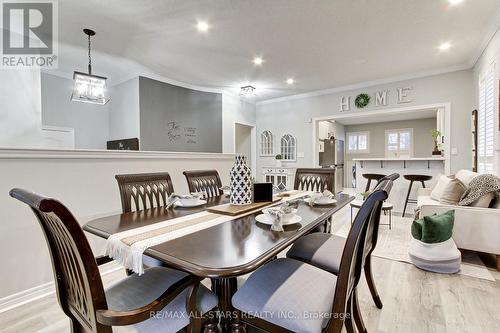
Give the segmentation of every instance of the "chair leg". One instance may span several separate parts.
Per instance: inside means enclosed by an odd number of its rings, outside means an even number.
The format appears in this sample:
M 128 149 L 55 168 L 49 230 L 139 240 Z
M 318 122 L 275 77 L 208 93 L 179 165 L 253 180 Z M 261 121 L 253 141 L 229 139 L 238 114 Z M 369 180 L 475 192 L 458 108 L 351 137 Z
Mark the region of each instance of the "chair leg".
M 364 267 L 364 271 L 367 283 L 371 294 L 375 304 L 377 308 L 382 309 L 383 305 L 381 301 L 380 297 L 374 283 L 371 267 L 371 254 L 369 254 L 366 258 L 365 264 Z
M 346 319 L 345 317 L 344 323 L 347 333 L 355 333 L 355 331 L 353 323 L 353 313 L 352 294 L 348 301 L 346 315 Z
M 363 333 L 367 333 L 366 326 L 365 328 L 364 324 L 359 306 L 359 303 L 357 294 L 357 290 L 358 289 L 354 288 L 352 298 L 353 313 L 354 321 L 356 325 L 358 332 Z
M 76 319 L 72 319 L 71 322 L 71 333 L 87 333 L 87 329 L 86 331 L 82 326 Z
M 404 217 L 410 195 L 413 183 L 413 181 L 410 181 L 408 192 L 406 198 L 404 207 L 402 217 Z

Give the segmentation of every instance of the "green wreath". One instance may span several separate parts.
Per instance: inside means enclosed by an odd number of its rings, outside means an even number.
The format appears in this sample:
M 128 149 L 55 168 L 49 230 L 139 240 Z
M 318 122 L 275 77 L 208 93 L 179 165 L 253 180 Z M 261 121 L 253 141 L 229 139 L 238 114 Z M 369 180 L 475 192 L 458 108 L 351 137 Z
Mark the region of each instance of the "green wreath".
M 355 104 L 357 108 L 363 108 L 367 106 L 369 104 L 370 100 L 371 99 L 369 95 L 365 93 L 362 93 L 357 96 L 355 100 Z

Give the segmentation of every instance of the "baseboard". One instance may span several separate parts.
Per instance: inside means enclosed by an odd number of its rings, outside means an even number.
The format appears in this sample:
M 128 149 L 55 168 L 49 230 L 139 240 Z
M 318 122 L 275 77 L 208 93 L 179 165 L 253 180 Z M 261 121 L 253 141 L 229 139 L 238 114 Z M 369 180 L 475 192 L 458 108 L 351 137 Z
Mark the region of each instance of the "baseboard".
M 42 298 L 47 297 L 55 293 L 55 286 L 53 281 L 46 283 L 26 290 L 7 296 L 0 299 L 0 313 L 8 311 L 14 308 L 22 305 Z M 123 267 L 114 261 L 100 266 L 100 271 L 102 276 L 112 273 L 118 270 L 123 269 Z

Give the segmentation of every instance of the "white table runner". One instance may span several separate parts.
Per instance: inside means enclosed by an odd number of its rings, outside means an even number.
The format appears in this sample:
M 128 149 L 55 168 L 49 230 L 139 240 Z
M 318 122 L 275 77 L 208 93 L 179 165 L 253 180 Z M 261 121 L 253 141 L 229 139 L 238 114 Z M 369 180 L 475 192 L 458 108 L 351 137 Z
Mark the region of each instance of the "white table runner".
M 205 211 L 181 217 L 160 222 L 154 224 L 125 231 L 111 235 L 107 240 L 106 245 L 106 255 L 112 258 L 125 267 L 140 275 L 144 274 L 143 259 L 143 254 L 146 249 L 153 246 L 217 225 L 221 223 L 233 220 L 245 215 L 253 213 L 262 209 L 262 208 L 237 216 L 219 215 Z M 301 192 L 299 193 L 291 193 L 290 197 L 283 198 L 283 200 L 274 205 L 278 205 L 283 202 L 293 200 L 313 192 Z

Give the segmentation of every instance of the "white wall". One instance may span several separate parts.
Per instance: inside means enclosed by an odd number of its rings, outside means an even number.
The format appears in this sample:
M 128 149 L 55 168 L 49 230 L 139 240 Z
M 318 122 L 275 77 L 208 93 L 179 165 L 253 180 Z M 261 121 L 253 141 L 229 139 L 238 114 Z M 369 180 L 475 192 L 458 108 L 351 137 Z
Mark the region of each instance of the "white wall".
M 116 85 L 109 88 L 109 92 L 112 98 L 107 104 L 109 112 L 109 140 L 116 140 L 128 138 L 140 138 L 140 115 L 139 92 L 139 77 L 137 77 Z
M 109 118 L 107 105 L 100 105 L 70 101 L 74 84 L 73 80 L 53 75 L 46 73 L 42 73 L 41 79 L 42 83 L 41 87 L 42 105 L 42 124 L 44 125 L 74 128 L 75 144 L 75 149 L 106 149 L 106 142 L 109 138 Z
M 165 157 L 133 158 L 101 157 L 110 152 L 97 152 L 93 154 L 101 158 L 81 158 L 80 152 L 69 152 L 65 158 L 50 158 L 55 152 L 43 152 L 35 158 L 29 158 L 27 154 L 22 158 L 9 158 L 12 153 L 0 150 L 0 174 L 5 175 L 0 183 L 0 243 L 2 247 L 0 254 L 1 267 L 0 272 L 0 304 L 3 297 L 47 283 L 53 279 L 48 250 L 39 225 L 30 209 L 24 204 L 9 197 L 8 192 L 15 187 L 24 188 L 41 194 L 59 199 L 72 211 L 81 224 L 97 215 L 104 215 L 121 211 L 121 206 L 118 188 L 114 175 L 124 173 L 139 173 L 169 171 L 176 192 L 187 192 L 187 183 L 181 172 L 188 169 L 217 169 L 220 174 L 223 184 L 229 184 L 229 171 L 233 164 L 233 156 L 220 154 L 196 154 L 162 153 Z M 89 235 L 95 254 L 101 254 L 104 242 L 96 237 Z M 134 152 L 140 156 L 148 153 Z
M 252 131 L 252 127 L 240 124 L 236 124 L 235 129 L 235 154 L 242 154 L 246 156 L 249 167 L 252 165 L 252 135 L 251 137 Z
M 451 167 L 453 171 L 465 168 L 471 169 L 471 126 L 470 115 L 473 108 L 472 77 L 472 70 L 464 70 L 455 72 L 386 84 L 348 91 L 334 92 L 322 95 L 267 102 L 257 104 L 257 138 L 263 130 L 270 129 L 278 140 L 286 132 L 296 136 L 298 147 L 298 155 L 303 154 L 303 158 L 298 157 L 297 162 L 286 163 L 286 165 L 294 167 L 313 167 L 312 145 L 313 125 L 309 122 L 310 118 L 334 115 L 339 113 L 340 98 L 347 95 L 355 97 L 359 93 L 365 92 L 372 95 L 376 92 L 382 90 L 389 90 L 387 108 L 406 106 L 413 106 L 451 102 L 451 147 L 458 149 L 458 154 L 451 156 Z M 402 105 L 396 103 L 397 93 L 397 87 L 413 86 L 413 90 L 409 94 L 413 101 Z M 266 165 L 274 165 L 271 157 L 259 157 L 258 162 L 259 169 Z M 357 112 L 352 100 L 351 110 L 342 113 Z M 363 111 L 368 111 L 375 108 L 372 104 Z
M 29 69 L 2 69 L 0 75 L 0 146 L 5 147 L 39 147 L 41 140 L 41 99 L 40 88 L 41 82 L 39 70 Z
M 225 94 L 223 94 L 222 103 L 222 111 L 223 133 L 222 140 L 223 138 L 223 153 L 235 153 L 235 123 L 252 124 L 256 124 L 256 105 L 246 101 L 238 97 Z
M 496 96 L 499 96 L 499 84 L 498 84 L 500 77 L 500 28 L 499 28 L 476 63 L 473 70 L 473 80 L 474 108 L 478 109 L 478 90 L 480 78 L 488 69 L 493 63 L 495 66 L 496 78 Z M 495 141 L 495 174 L 500 175 L 500 146 L 499 113 L 499 107 L 498 98 L 495 98 Z

